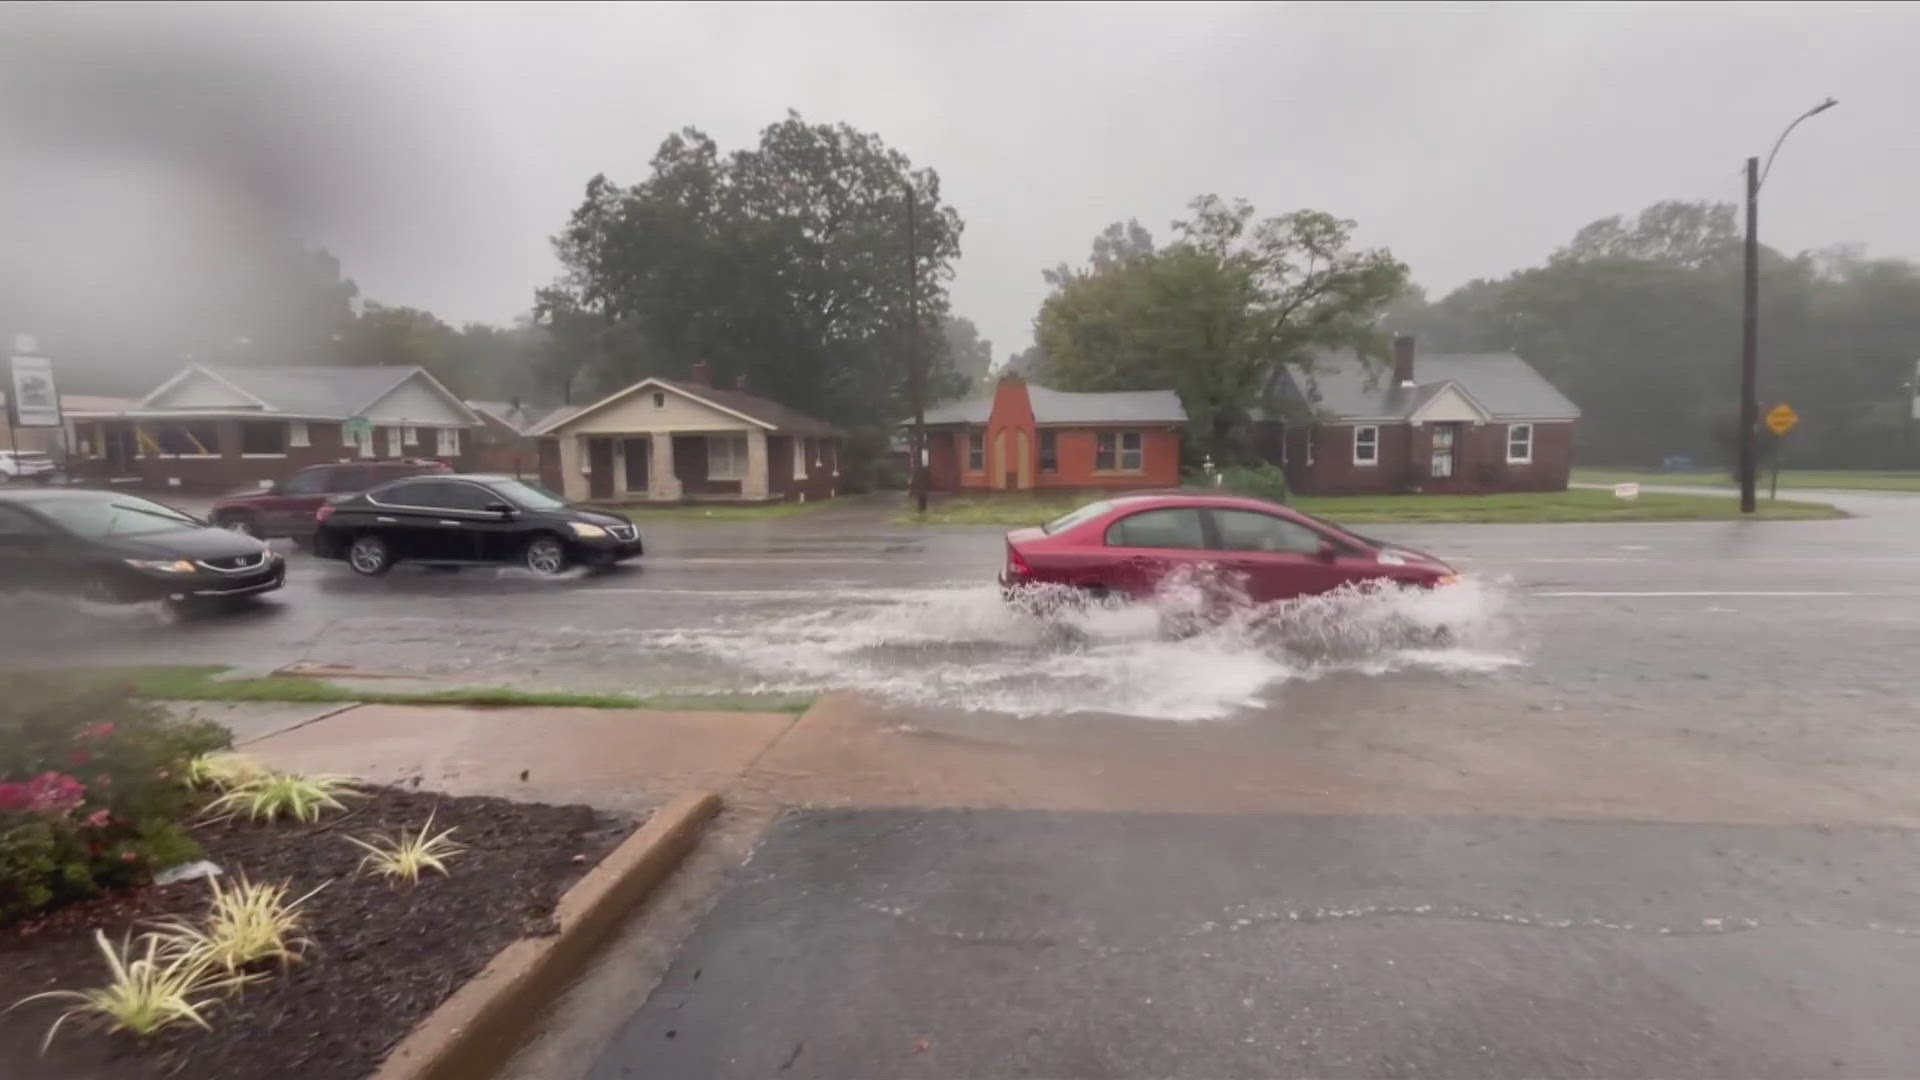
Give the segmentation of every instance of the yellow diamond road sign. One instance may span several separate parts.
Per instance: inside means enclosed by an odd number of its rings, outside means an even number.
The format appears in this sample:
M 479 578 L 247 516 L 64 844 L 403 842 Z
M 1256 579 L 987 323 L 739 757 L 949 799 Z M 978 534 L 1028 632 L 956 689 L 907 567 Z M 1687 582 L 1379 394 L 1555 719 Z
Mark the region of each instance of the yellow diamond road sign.
M 1777 436 L 1783 436 L 1787 433 L 1797 424 L 1798 418 L 1797 413 L 1787 404 L 1783 403 L 1776 406 L 1765 415 L 1765 423 L 1768 429 Z

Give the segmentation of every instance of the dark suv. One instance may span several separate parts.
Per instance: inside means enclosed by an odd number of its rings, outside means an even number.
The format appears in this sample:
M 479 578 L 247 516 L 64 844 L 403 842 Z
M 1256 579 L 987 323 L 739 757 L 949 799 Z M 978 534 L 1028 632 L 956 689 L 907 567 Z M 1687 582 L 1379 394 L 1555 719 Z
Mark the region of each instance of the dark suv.
M 452 472 L 447 463 L 431 460 L 404 459 L 387 461 L 369 461 L 309 466 L 261 491 L 223 498 L 214 505 L 209 516 L 214 525 L 263 538 L 292 537 L 305 544 L 315 532 L 315 513 L 329 498 L 355 494 L 381 484 L 411 476 Z

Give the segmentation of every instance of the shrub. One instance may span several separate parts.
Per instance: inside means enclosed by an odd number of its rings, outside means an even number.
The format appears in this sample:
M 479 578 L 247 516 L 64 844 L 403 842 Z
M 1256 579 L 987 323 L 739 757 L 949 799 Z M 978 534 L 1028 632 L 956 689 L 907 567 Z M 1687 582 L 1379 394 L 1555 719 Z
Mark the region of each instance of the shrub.
M 39 676 L 0 676 L 0 925 L 31 911 L 145 879 L 154 870 L 198 853 L 182 824 L 194 798 L 184 779 L 185 764 L 196 755 L 226 745 L 229 735 L 213 724 L 176 722 L 157 708 L 131 699 L 124 688 Z
M 116 950 L 101 931 L 95 930 L 95 942 L 109 968 L 110 978 L 106 986 L 82 991 L 57 990 L 33 995 L 14 1003 L 18 1006 L 41 1000 L 68 1000 L 76 1002 L 53 1022 L 42 1043 L 43 1052 L 69 1018 L 108 1031 L 124 1031 L 143 1038 L 167 1027 L 185 1021 L 210 1030 L 203 1012 L 212 1004 L 211 995 L 244 983 L 250 976 L 219 976 L 205 957 L 162 950 L 162 940 L 156 935 L 143 935 L 144 953 L 138 953 L 126 939 Z
M 1219 490 L 1248 497 L 1262 499 L 1277 503 L 1285 503 L 1289 494 L 1284 471 L 1270 463 L 1251 466 L 1231 467 L 1220 472 Z
M 270 959 L 286 964 L 299 960 L 311 942 L 301 934 L 305 916 L 299 907 L 330 881 L 291 901 L 287 897 L 291 885 L 252 884 L 243 875 L 231 887 L 223 888 L 218 877 L 209 878 L 211 898 L 205 919 L 200 925 L 177 920 L 161 924 L 159 934 L 166 950 L 204 960 L 223 973 L 234 974 L 257 962 Z
M 397 834 L 374 837 L 371 842 L 348 836 L 344 839 L 369 853 L 360 862 L 362 872 L 370 867 L 375 874 L 411 885 L 417 884 L 424 871 L 431 870 L 445 876 L 451 876 L 445 861 L 463 850 L 461 845 L 448 839 L 454 828 L 449 828 L 436 834 L 430 832 L 434 818 L 431 813 L 425 824 L 415 833 L 401 828 Z
M 305 776 L 288 773 L 270 772 L 239 784 L 211 802 L 207 809 L 210 814 L 232 817 L 243 815 L 250 820 L 273 820 L 284 816 L 309 823 L 318 821 L 325 810 L 341 810 L 345 808 L 340 798 L 359 794 L 356 783 L 351 778 L 324 774 Z

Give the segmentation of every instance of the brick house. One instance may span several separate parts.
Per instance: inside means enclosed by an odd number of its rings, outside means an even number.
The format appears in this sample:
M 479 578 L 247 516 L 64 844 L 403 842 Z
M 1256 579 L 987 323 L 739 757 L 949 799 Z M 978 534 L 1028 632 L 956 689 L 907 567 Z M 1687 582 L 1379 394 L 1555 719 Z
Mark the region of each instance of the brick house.
M 1417 355 L 1412 337 L 1396 338 L 1390 366 L 1352 354 L 1321 357 L 1306 371 L 1289 367 L 1277 378 L 1274 394 L 1281 404 L 1280 417 L 1256 422 L 1256 443 L 1263 456 L 1286 472 L 1290 489 L 1316 495 L 1415 492 L 1458 493 L 1564 490 L 1568 485 L 1578 408 L 1521 358 L 1511 353 Z
M 189 365 L 129 408 L 67 412 L 69 471 L 85 480 L 158 488 L 221 492 L 280 479 L 305 466 L 359 458 L 434 458 L 463 468 L 469 432 L 481 424 L 480 418 L 422 368 L 412 366 L 235 368 Z
M 530 409 L 518 400 L 505 402 L 468 399 L 464 403 L 483 423 L 471 433 L 470 447 L 466 456 L 473 471 L 501 473 L 530 479 L 538 476 L 539 440 L 527 433 L 540 421 L 553 414 L 553 410 Z
M 541 483 L 573 500 L 728 501 L 801 501 L 835 497 L 839 485 L 841 436 L 831 425 L 745 391 L 743 382 L 728 390 L 711 385 L 709 364 L 705 360 L 695 363 L 688 381 L 648 378 L 584 407 L 556 410 L 529 431 L 540 440 Z
M 1181 437 L 1187 418 L 1177 394 L 1170 390 L 1076 393 L 1029 385 L 1020 375 L 1011 373 L 1000 377 L 992 396 L 951 403 L 927 410 L 929 490 L 939 492 L 1046 489 L 1114 489 L 1170 487 L 1179 485 Z

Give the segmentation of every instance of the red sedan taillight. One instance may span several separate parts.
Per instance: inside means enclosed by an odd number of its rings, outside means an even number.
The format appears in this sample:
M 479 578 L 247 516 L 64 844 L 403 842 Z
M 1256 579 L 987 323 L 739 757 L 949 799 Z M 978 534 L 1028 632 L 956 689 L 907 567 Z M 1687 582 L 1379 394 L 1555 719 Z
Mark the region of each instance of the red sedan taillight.
M 1009 577 L 1027 577 L 1032 575 L 1032 568 L 1025 560 L 1017 548 L 1010 543 L 1007 548 L 1007 560 L 1006 571 Z

